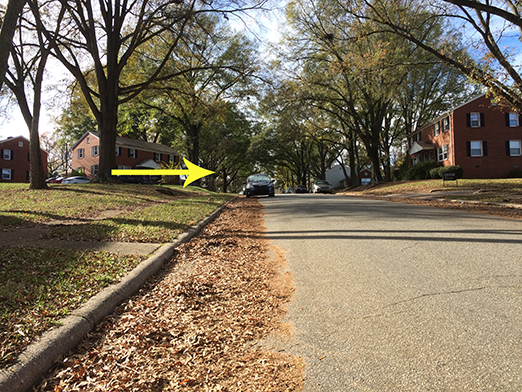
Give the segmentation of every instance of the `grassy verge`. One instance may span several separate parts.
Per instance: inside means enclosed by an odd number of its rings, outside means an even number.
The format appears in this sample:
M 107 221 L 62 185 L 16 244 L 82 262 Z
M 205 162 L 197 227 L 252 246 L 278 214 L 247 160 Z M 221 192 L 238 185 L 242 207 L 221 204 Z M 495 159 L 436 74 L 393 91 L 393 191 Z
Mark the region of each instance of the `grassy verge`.
M 162 186 L 84 184 L 67 186 L 55 185 L 48 190 L 28 190 L 26 184 L 0 184 L 0 230 L 17 230 L 22 237 L 25 227 L 39 227 L 47 229 L 47 237 L 71 240 L 141 242 L 154 242 L 159 243 L 172 241 L 189 226 L 202 219 L 231 198 L 231 195 L 220 195 L 197 188 L 182 189 L 181 187 Z M 62 318 L 105 287 L 116 282 L 144 258 L 136 256 L 125 256 L 104 252 L 5 246 L 0 246 L 0 367 L 8 366 L 27 345 Z M 112 212 L 107 219 L 101 219 L 108 210 Z
M 436 194 L 443 191 L 476 191 L 471 195 L 456 195 L 440 196 L 441 198 L 470 200 L 515 203 L 522 203 L 522 179 L 459 179 L 458 185 L 454 182 L 446 182 L 444 187 L 442 180 L 432 180 L 401 182 L 386 183 L 371 187 L 361 187 L 351 191 L 366 195 L 382 196 L 393 194 L 424 193 L 432 193 Z
M 135 256 L 124 256 L 106 252 L 84 251 L 74 251 L 62 249 L 42 249 L 18 247 L 0 247 L 0 258 L 2 262 L 0 270 L 0 367 L 4 367 L 14 360 L 21 350 L 62 318 L 105 287 L 120 280 L 122 276 L 136 266 L 145 257 Z
M 184 188 L 172 186 L 154 186 L 126 184 L 84 184 L 72 185 L 50 184 L 50 190 L 31 190 L 27 188 L 27 184 L 6 184 L 0 183 L 0 229 L 31 224 L 47 223 L 52 220 L 68 220 L 91 219 L 98 217 L 102 211 L 113 210 L 127 212 L 153 205 L 163 203 L 181 198 L 185 198 L 202 194 L 201 188 L 190 187 Z
M 84 240 L 134 242 L 164 243 L 173 241 L 178 235 L 203 218 L 230 199 L 230 195 L 211 195 L 202 196 L 149 206 L 109 219 L 82 224 L 52 227 L 49 231 L 48 238 L 53 238 L 77 240 Z

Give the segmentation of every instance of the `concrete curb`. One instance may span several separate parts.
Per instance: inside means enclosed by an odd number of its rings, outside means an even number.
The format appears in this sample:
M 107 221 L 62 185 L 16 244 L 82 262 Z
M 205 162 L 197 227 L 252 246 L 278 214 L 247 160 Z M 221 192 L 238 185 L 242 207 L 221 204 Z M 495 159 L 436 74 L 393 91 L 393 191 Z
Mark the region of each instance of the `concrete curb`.
M 204 227 L 218 216 L 227 205 L 235 199 L 234 198 L 218 208 L 209 216 L 179 235 L 175 242 L 164 244 L 149 258 L 142 262 L 119 282 L 106 288 L 91 298 L 82 306 L 60 322 L 60 326 L 44 333 L 38 340 L 27 347 L 20 355 L 16 362 L 6 369 L 0 370 L 0 391 L 21 392 L 31 391 L 33 385 L 40 381 L 58 358 L 66 354 L 82 341 L 85 335 L 91 331 L 100 321 L 104 317 L 111 313 L 122 302 L 134 294 L 149 277 L 157 273 L 166 261 L 173 256 L 176 247 L 196 236 Z

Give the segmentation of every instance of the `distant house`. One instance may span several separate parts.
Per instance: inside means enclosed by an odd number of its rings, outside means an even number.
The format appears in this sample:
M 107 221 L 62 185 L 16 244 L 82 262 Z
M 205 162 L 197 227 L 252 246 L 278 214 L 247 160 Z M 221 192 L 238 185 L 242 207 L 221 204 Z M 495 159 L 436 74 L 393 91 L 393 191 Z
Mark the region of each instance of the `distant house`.
M 131 169 L 140 168 L 149 169 L 160 168 L 162 164 L 168 164 L 173 163 L 177 166 L 180 158 L 176 151 L 169 147 L 164 145 L 121 137 L 117 137 L 115 153 L 117 169 Z M 87 176 L 93 177 L 98 173 L 100 148 L 99 143 L 99 134 L 92 132 L 86 132 L 72 148 L 72 169 L 83 172 Z M 179 183 L 179 177 L 176 177 L 177 183 Z
M 349 185 L 346 180 L 342 167 L 339 165 L 335 165 L 326 171 L 326 180 L 335 188 L 348 187 Z M 371 181 L 372 173 L 371 169 L 364 168 L 359 171 L 359 177 L 361 185 L 369 185 Z M 350 179 L 351 173 L 351 169 L 347 166 L 344 167 Z
M 30 159 L 31 161 L 29 140 L 22 136 L 10 137 L 0 141 L 0 166 L 1 182 L 26 183 L 30 183 Z M 41 149 L 41 156 L 45 177 L 47 177 L 48 170 L 47 165 L 47 159 L 48 153 Z
M 359 178 L 362 186 L 363 185 L 369 185 L 371 182 L 372 175 L 372 171 L 370 169 L 364 168 L 366 169 L 362 169 L 359 173 Z
M 413 164 L 425 161 L 439 161 L 443 166 L 455 165 L 462 166 L 464 173 L 464 178 L 502 178 L 509 177 L 513 170 L 522 170 L 522 125 L 521 116 L 513 111 L 499 105 L 492 104 L 491 100 L 482 95 L 434 119 L 423 126 L 417 131 L 408 136 L 409 155 Z
M 325 171 L 326 182 L 327 181 L 335 188 L 345 187 L 348 186 L 344 173 L 342 166 L 336 165 Z M 349 178 L 350 175 L 350 168 L 347 166 L 345 167 L 346 172 Z

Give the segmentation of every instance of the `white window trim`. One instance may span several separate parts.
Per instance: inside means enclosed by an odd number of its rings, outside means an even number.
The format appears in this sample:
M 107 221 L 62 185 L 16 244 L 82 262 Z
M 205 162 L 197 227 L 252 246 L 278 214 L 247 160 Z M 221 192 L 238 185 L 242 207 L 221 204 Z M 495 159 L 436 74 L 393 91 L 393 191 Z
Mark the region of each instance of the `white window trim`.
M 84 155 L 84 150 L 83 148 L 79 148 L 77 151 L 77 158 L 79 159 L 83 159 L 85 154 Z
M 99 165 L 92 165 L 91 168 L 91 175 L 93 175 L 93 176 L 97 174 L 99 169 Z
M 470 156 L 473 157 L 482 157 L 483 155 L 483 143 L 484 142 L 475 140 L 476 141 L 470 141 Z M 480 147 L 481 148 L 473 148 L 473 143 L 479 143 Z M 473 151 L 475 150 L 480 150 L 480 153 L 478 154 L 474 154 Z
M 449 117 L 445 117 L 442 121 L 442 129 L 444 133 L 450 129 L 450 119 Z
M 478 128 L 481 126 L 480 119 L 480 113 L 476 112 L 472 112 L 471 114 L 470 112 L 470 127 L 474 128 Z M 474 125 L 474 123 L 473 116 L 477 116 L 476 125 Z
M 4 149 L 2 158 L 5 160 L 12 160 L 12 154 L 11 150 L 7 149 Z
M 450 145 L 446 144 L 438 148 L 437 149 L 437 159 L 439 162 L 444 161 L 449 159 L 449 146 Z
M 519 115 L 516 113 L 509 113 L 509 127 L 518 127 L 519 125 Z M 512 125 L 512 115 L 514 118 L 514 125 Z
M 11 169 L 2 169 L 2 179 L 5 180 L 11 180 L 12 178 L 12 173 Z
M 136 149 L 129 149 L 129 157 L 133 159 L 137 158 L 136 157 Z
M 522 142 L 519 140 L 510 140 L 509 142 L 509 146 L 510 156 L 521 156 L 522 154 Z M 511 147 L 511 143 L 513 142 L 518 143 L 518 148 L 515 148 Z M 515 150 L 518 149 L 518 154 L 514 154 L 513 155 L 512 150 Z
M 434 136 L 440 135 L 441 131 L 440 123 L 438 122 L 434 124 Z
M 97 145 L 93 146 L 92 147 L 92 156 L 99 156 L 99 146 Z

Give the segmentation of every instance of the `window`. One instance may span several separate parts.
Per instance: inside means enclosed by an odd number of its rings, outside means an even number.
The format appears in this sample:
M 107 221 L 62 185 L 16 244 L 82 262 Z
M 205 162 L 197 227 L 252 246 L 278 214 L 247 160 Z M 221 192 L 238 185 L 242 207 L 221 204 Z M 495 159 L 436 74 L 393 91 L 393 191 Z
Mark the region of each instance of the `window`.
M 136 158 L 137 156 L 137 151 L 134 149 L 129 149 L 128 152 L 128 157 L 131 158 Z
M 154 153 L 154 159 L 156 162 L 160 162 L 161 160 L 161 153 Z
M 517 140 L 512 140 L 507 142 L 506 143 L 506 144 L 508 156 L 518 156 L 522 155 L 521 145 L 521 141 Z
M 115 155 L 117 156 L 121 156 L 121 147 L 116 147 L 115 151 Z
M 81 148 L 77 150 L 77 157 L 78 159 L 82 159 L 84 156 L 84 150 L 85 149 Z
M 99 146 L 97 145 L 95 146 L 93 146 L 92 149 L 92 156 L 98 156 L 99 154 Z
M 2 179 L 5 180 L 11 180 L 12 178 L 12 170 L 10 169 L 2 169 Z
M 470 144 L 470 156 L 473 157 L 479 157 L 483 156 L 482 141 L 471 141 Z
M 118 169 L 124 170 L 131 169 L 133 168 L 131 166 L 119 165 L 118 164 Z
M 439 135 L 440 133 L 440 124 L 438 121 L 435 125 L 434 123 L 434 133 L 433 131 L 434 136 Z
M 510 113 L 506 114 L 506 125 L 509 127 L 518 127 L 519 125 L 519 115 L 516 113 Z
M 442 120 L 442 127 L 443 132 L 445 132 L 449 130 L 450 125 L 450 121 L 449 117 L 447 117 Z
M 442 146 L 437 149 L 438 159 L 438 161 L 443 161 L 448 159 L 449 144 L 448 146 L 447 144 Z
M 174 163 L 175 161 L 175 155 L 169 155 L 169 161 Z
M 86 139 L 86 143 L 89 144 L 90 142 L 90 140 L 88 136 Z
M 18 147 L 23 147 L 23 141 L 19 141 L 18 143 Z
M 11 160 L 13 159 L 13 155 L 11 150 L 5 149 L 3 151 L 3 159 L 6 160 Z
M 485 125 L 484 117 L 484 113 L 467 113 L 466 115 L 467 127 L 473 127 L 475 128 L 480 127 L 484 127 Z
M 81 173 L 81 175 L 84 175 L 85 171 L 85 168 L 83 167 L 79 167 L 75 170 L 79 173 Z
M 97 175 L 98 171 L 98 165 L 92 165 L 91 168 L 91 175 Z

